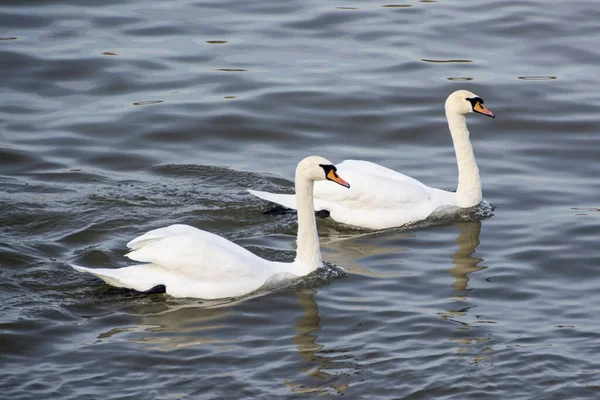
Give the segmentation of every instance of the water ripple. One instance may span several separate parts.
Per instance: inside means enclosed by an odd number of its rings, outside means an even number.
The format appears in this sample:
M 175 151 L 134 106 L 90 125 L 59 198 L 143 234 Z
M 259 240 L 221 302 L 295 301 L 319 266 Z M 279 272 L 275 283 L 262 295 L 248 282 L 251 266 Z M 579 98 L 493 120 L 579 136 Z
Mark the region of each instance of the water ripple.
M 598 251 L 598 151 L 600 147 L 597 82 L 599 9 L 594 1 L 544 3 L 538 0 L 462 2 L 419 1 L 394 3 L 273 1 L 250 2 L 191 0 L 143 3 L 128 0 L 91 3 L 5 0 L 2 7 L 0 129 L 0 291 L 3 368 L 0 384 L 5 397 L 29 399 L 33 394 L 59 399 L 148 397 L 275 398 L 343 395 L 349 398 L 433 398 L 437 399 L 564 398 L 596 399 L 598 391 Z M 363 159 L 386 165 L 435 187 L 456 188 L 457 166 L 444 112 L 445 97 L 456 89 L 468 89 L 483 97 L 498 117 L 494 120 L 468 115 L 469 129 L 487 201 L 472 209 L 445 213 L 413 226 L 379 232 L 358 231 L 323 220 L 317 221 L 326 268 L 295 283 L 267 288 L 246 298 L 215 302 L 171 298 L 159 291 L 144 294 L 112 288 L 73 271 L 67 263 L 76 261 L 107 269 L 127 266 L 125 244 L 134 236 L 167 224 L 184 223 L 215 232 L 270 260 L 293 261 L 297 222 L 295 213 L 265 213 L 267 206 L 247 193 L 247 189 L 292 191 L 295 164 L 308 154 L 320 154 L 332 160 Z

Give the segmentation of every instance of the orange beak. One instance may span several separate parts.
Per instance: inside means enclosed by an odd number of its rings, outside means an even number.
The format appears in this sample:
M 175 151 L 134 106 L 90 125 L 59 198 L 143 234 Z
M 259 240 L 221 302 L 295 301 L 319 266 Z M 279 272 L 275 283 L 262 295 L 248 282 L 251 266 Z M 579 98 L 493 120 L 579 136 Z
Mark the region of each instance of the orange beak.
M 339 176 L 335 171 L 332 170 L 331 169 L 327 175 L 327 179 L 337 183 L 347 188 L 351 187 L 350 186 L 350 184 L 348 183 Z
M 495 118 L 495 114 L 483 106 L 480 102 L 477 102 L 475 106 L 473 107 L 473 111 L 490 117 Z

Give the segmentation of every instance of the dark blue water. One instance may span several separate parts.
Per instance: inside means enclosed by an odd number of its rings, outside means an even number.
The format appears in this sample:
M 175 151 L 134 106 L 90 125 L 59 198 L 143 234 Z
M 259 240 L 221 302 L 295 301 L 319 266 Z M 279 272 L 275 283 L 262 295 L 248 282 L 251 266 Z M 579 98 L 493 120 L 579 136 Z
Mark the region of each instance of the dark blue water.
M 600 249 L 600 180 L 600 89 L 597 81 L 600 10 L 595 2 L 410 1 L 402 3 L 289 1 L 175 1 L 144 2 L 4 1 L 0 9 L 0 389 L 6 398 L 96 399 L 194 399 L 346 397 L 352 399 L 596 399 L 600 390 Z M 314 153 L 336 162 L 349 158 L 369 160 L 400 171 L 436 188 L 456 188 L 456 162 L 443 111 L 444 99 L 456 89 L 468 89 L 483 97 L 497 118 L 468 118 L 486 201 L 496 207 L 491 217 L 474 214 L 425 226 L 371 233 L 348 230 L 324 220 L 319 223 L 324 260 L 344 268 L 345 274 L 326 275 L 257 297 L 228 302 L 173 299 L 161 293 L 141 294 L 115 289 L 69 268 L 69 261 L 95 267 L 125 267 L 126 243 L 135 236 L 161 226 L 181 222 L 220 234 L 268 259 L 292 261 L 296 226 L 295 214 L 264 214 L 271 206 L 247 193 L 247 189 L 289 191 L 297 161 Z

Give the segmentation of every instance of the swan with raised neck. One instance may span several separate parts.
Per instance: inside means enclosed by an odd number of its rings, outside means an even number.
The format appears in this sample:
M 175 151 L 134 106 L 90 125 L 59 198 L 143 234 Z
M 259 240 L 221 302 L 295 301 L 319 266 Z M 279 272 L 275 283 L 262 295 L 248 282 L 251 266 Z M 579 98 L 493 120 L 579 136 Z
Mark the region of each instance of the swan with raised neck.
M 318 156 L 312 156 L 304 159 L 297 165 L 295 176 L 296 205 L 298 222 L 297 245 L 295 262 L 296 275 L 303 276 L 315 270 L 322 265 L 322 263 L 319 240 L 315 216 L 315 211 L 313 198 L 314 182 L 323 180 L 323 175 L 328 180 L 333 181 L 344 187 L 348 188 L 351 186 L 341 179 L 337 173 L 337 168 L 327 160 Z
M 337 174 L 337 168 L 329 161 L 319 156 L 312 156 L 301 160 L 296 169 L 296 185 L 298 216 L 297 256 L 293 262 L 287 263 L 265 260 L 236 244 L 218 235 L 187 225 L 174 225 L 153 230 L 130 241 L 127 246 L 132 251 L 125 256 L 135 261 L 144 263 L 117 269 L 94 269 L 72 265 L 73 269 L 95 275 L 111 285 L 142 291 L 147 291 L 158 285 L 164 285 L 167 293 L 175 297 L 187 297 L 207 299 L 216 299 L 241 296 L 254 291 L 264 285 L 290 279 L 290 275 L 297 276 L 307 275 L 322 266 L 320 247 L 314 213 L 313 196 L 313 182 L 329 180 L 347 188 L 351 186 Z
M 466 90 L 460 90 L 451 94 L 447 99 L 445 103 L 445 112 L 450 132 L 453 140 L 458 170 L 458 184 L 456 192 L 456 206 L 465 208 L 474 206 L 480 203 L 482 199 L 481 181 L 470 138 L 470 134 L 467 128 L 466 119 L 466 114 L 476 112 L 495 118 L 494 114 L 483 106 L 484 102 L 481 98 L 473 93 Z
M 370 229 L 382 229 L 401 226 L 426 219 L 437 210 L 445 212 L 456 212 L 455 208 L 466 208 L 478 205 L 482 200 L 481 181 L 466 123 L 466 115 L 470 113 L 478 113 L 491 117 L 495 117 L 493 113 L 485 107 L 483 99 L 470 91 L 460 90 L 450 94 L 445 103 L 445 113 L 453 141 L 458 169 L 458 185 L 455 193 L 430 187 L 413 178 L 371 162 L 359 160 L 346 160 L 336 166 L 342 175 L 352 183 L 351 190 L 343 190 L 337 186 L 316 182 L 314 188 L 314 205 L 317 211 L 326 210 L 331 218 L 340 223 Z M 254 195 L 292 209 L 297 207 L 294 195 L 269 193 L 250 190 Z

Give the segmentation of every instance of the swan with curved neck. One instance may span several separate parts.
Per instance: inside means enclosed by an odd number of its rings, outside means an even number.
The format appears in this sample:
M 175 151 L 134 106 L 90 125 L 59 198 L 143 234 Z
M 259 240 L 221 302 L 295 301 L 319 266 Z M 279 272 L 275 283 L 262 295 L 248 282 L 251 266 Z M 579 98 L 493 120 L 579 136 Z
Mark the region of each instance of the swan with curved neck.
M 351 186 L 337 174 L 337 168 L 324 158 L 316 156 L 304 158 L 298 165 L 296 171 L 296 184 L 298 219 L 297 251 L 295 260 L 290 263 L 276 262 L 263 259 L 234 243 L 220 236 L 186 225 L 174 225 L 150 231 L 130 241 L 127 245 L 132 251 L 126 255 L 130 259 L 143 263 L 119 269 L 95 269 L 73 265 L 74 269 L 97 276 L 110 285 L 142 291 L 147 291 L 158 285 L 164 285 L 167 293 L 175 297 L 184 297 L 208 299 L 215 299 L 241 296 L 256 290 L 268 282 L 307 275 L 322 266 L 319 239 L 314 215 L 313 194 L 314 182 L 328 180 L 347 188 Z
M 314 203 L 317 210 L 327 210 L 331 218 L 340 223 L 370 229 L 382 229 L 400 226 L 425 219 L 436 210 L 443 207 L 469 208 L 478 205 L 482 199 L 481 182 L 466 122 L 466 115 L 470 113 L 478 113 L 494 118 L 494 114 L 484 106 L 483 98 L 463 89 L 450 94 L 445 103 L 445 111 L 456 154 L 458 170 L 458 185 L 455 193 L 429 187 L 415 179 L 382 166 L 367 161 L 353 160 L 346 160 L 337 165 L 338 169 L 352 184 L 352 188 L 346 191 L 320 184 L 315 184 L 314 195 Z M 295 205 L 294 195 L 279 194 L 250 190 L 251 193 L 263 199 L 294 209 Z

